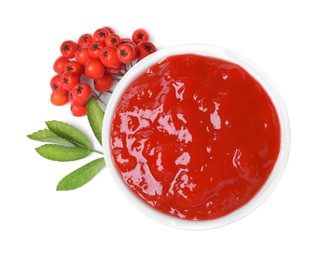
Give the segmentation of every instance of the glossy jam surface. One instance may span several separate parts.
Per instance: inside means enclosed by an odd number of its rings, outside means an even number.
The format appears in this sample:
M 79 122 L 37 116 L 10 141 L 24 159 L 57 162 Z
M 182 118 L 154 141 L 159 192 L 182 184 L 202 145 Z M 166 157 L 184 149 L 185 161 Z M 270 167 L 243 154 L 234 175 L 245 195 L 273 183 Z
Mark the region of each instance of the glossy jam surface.
M 134 80 L 124 92 L 116 109 L 110 135 L 113 160 L 124 182 L 139 198 L 152 207 L 166 214 L 188 220 L 206 220 L 221 217 L 237 209 L 250 201 L 263 185 L 272 171 L 280 150 L 280 124 L 274 105 L 267 94 L 256 80 L 240 66 L 226 61 L 197 55 L 186 54 L 169 57 L 154 65 Z

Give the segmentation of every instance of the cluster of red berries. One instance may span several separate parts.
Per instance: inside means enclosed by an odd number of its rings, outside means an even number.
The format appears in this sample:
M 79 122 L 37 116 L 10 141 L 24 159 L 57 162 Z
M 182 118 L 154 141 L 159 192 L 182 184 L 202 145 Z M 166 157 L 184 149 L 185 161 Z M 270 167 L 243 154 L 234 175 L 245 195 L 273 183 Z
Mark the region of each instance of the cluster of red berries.
M 121 38 L 111 27 L 104 27 L 98 29 L 92 34 L 87 33 L 80 36 L 77 42 L 69 40 L 62 43 L 60 49 L 62 56 L 58 57 L 54 63 L 53 68 L 57 74 L 51 79 L 50 84 L 52 89 L 51 100 L 52 104 L 60 106 L 70 102 L 71 111 L 74 116 L 82 116 L 86 114 L 86 104 L 92 95 L 96 91 L 100 93 L 105 92 L 110 92 L 114 80 L 119 80 L 132 65 L 157 50 L 153 43 L 149 41 L 149 33 L 144 29 L 138 29 L 134 31 L 131 38 Z

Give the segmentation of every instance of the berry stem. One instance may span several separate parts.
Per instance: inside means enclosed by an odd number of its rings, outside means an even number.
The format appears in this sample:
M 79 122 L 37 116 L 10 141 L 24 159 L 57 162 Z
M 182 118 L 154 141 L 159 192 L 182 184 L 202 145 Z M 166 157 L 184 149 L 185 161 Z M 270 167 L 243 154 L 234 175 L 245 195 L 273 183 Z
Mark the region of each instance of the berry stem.
M 101 94 L 99 94 L 99 95 L 94 92 L 93 93 L 93 94 L 97 100 L 103 104 L 105 106 L 107 106 L 107 104 L 100 98 Z
M 112 78 L 115 80 L 119 81 L 123 76 L 116 74 L 112 74 Z

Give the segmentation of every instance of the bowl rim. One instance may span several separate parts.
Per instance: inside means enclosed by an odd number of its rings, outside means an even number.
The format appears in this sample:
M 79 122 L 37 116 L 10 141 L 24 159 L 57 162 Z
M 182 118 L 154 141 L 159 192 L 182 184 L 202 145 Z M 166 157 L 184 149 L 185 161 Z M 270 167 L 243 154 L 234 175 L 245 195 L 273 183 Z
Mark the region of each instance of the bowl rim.
M 291 134 L 288 113 L 284 102 L 276 87 L 266 74 L 253 63 L 244 57 L 237 53 L 227 49 L 213 45 L 203 44 L 184 44 L 162 49 L 146 57 L 133 66 L 122 78 L 118 83 L 113 92 L 107 105 L 105 112 L 102 131 L 102 143 L 106 165 L 115 182 L 127 199 L 138 209 L 147 216 L 156 221 L 165 225 L 176 228 L 197 230 L 210 229 L 225 226 L 243 218 L 252 212 L 262 204 L 270 195 L 278 183 L 286 167 L 290 152 Z M 127 186 L 121 178 L 112 160 L 112 155 L 110 147 L 110 136 L 111 124 L 115 110 L 123 92 L 128 85 L 141 73 L 147 70 L 148 67 L 170 56 L 181 54 L 195 54 L 222 59 L 236 64 L 242 67 L 256 79 L 267 93 L 271 99 L 276 109 L 280 123 L 281 140 L 280 141 L 280 151 L 275 165 L 269 177 L 263 186 L 251 200 L 241 207 L 225 216 L 211 220 L 194 221 L 181 219 L 166 214 L 156 210 L 139 199 Z

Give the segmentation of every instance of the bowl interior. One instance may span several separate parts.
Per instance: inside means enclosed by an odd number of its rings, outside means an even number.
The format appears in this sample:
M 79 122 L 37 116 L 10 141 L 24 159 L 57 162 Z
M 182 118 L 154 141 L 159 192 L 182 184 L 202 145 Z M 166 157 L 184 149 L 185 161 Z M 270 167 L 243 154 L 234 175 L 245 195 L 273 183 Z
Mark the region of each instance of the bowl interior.
M 288 159 L 290 147 L 290 129 L 288 115 L 283 101 L 279 93 L 273 83 L 260 69 L 247 59 L 236 53 L 226 49 L 215 46 L 198 44 L 189 44 L 187 45 L 182 45 L 160 50 L 152 54 L 140 61 L 130 69 L 120 81 L 114 91 L 106 108 L 103 126 L 102 138 L 104 154 L 106 165 L 114 180 L 128 199 L 142 212 L 149 217 L 163 224 L 184 229 L 206 229 L 224 226 L 240 219 L 256 209 L 271 193 L 277 184 L 286 166 Z M 251 201 L 242 207 L 227 215 L 218 219 L 201 221 L 192 221 L 180 219 L 161 213 L 147 205 L 133 194 L 121 179 L 113 162 L 110 146 L 110 137 L 111 125 L 116 107 L 124 91 L 135 78 L 143 72 L 150 66 L 169 56 L 180 54 L 196 54 L 206 56 L 219 58 L 240 65 L 260 83 L 270 97 L 276 109 L 279 118 L 281 131 L 280 150 L 276 163 L 268 179 L 264 185 Z

